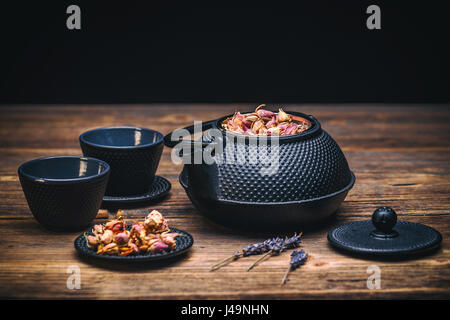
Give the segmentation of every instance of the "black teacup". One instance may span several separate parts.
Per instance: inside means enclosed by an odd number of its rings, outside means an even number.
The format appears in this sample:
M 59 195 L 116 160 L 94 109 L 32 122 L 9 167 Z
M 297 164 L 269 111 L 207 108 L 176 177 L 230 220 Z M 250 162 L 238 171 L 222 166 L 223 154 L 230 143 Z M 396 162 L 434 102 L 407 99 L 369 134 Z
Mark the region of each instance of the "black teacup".
M 109 164 L 111 168 L 110 177 L 105 195 L 114 197 L 127 196 L 134 196 L 146 193 L 149 189 L 155 178 L 155 174 L 160 160 L 163 148 L 163 135 L 159 132 L 150 129 L 135 127 L 109 127 L 105 128 L 99 128 L 82 133 L 79 138 L 81 147 L 84 155 L 96 158 L 103 160 Z
M 49 229 L 58 230 L 82 230 L 92 223 L 98 212 L 104 196 L 110 171 L 110 167 L 106 162 L 96 159 L 78 156 L 56 156 L 32 160 L 21 165 L 18 169 L 18 173 L 23 190 L 30 209 L 36 220 Z

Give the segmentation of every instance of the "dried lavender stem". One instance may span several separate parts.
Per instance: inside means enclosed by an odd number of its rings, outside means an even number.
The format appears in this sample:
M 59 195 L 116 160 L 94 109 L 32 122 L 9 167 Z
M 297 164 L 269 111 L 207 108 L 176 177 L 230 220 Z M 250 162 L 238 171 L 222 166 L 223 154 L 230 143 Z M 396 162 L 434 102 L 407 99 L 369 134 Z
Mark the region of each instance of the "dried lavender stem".
M 308 254 L 302 249 L 298 251 L 295 250 L 291 253 L 291 257 L 289 265 L 289 267 L 286 272 L 282 280 L 281 285 L 285 284 L 288 279 L 288 276 L 289 272 L 294 270 L 298 268 L 305 263 L 306 260 L 308 256 Z
M 223 266 L 228 262 L 228 263 L 232 261 L 237 259 L 242 256 L 242 254 L 238 256 L 237 255 L 233 255 L 221 260 L 215 264 L 211 266 L 211 270 L 209 271 L 213 271 L 218 269 Z
M 253 264 L 249 267 L 247 271 L 249 271 L 261 261 L 266 258 L 270 254 L 279 254 L 287 249 L 298 248 L 301 241 L 301 237 L 302 233 L 299 235 L 294 234 L 294 236 L 290 238 L 283 239 L 278 237 L 269 239 L 259 243 L 251 244 L 243 248 L 240 254 L 238 250 L 232 255 L 216 263 L 212 266 L 210 271 L 213 271 L 230 262 L 238 259 L 242 257 L 253 255 L 258 255 L 265 254 Z
M 248 272 L 253 269 L 256 265 L 264 259 L 270 254 L 271 254 L 273 250 L 271 250 L 269 251 L 258 259 L 251 265 L 248 267 L 247 272 Z
M 291 270 L 292 265 L 290 263 L 289 266 L 285 273 L 285 274 L 281 282 L 281 286 L 285 284 L 287 282 L 288 276 Z

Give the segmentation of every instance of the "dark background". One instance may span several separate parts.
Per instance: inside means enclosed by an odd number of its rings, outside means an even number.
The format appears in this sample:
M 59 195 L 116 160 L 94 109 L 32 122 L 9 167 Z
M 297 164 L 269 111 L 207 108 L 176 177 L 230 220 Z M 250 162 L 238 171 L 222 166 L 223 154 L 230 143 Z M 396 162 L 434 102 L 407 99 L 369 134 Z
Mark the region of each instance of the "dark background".
M 274 1 L 270 3 L 242 1 L 235 3 L 227 1 L 211 1 L 204 3 L 192 1 L 73 1 L 18 1 L 1 4 L 1 56 L 0 103 L 129 103 L 152 102 L 441 102 L 450 102 L 450 89 L 449 11 L 445 1 L 297 1 L 293 4 Z M 71 31 L 66 28 L 66 7 L 71 4 L 80 5 L 82 13 L 82 30 Z M 381 7 L 382 29 L 371 31 L 366 28 L 366 7 L 374 3 Z

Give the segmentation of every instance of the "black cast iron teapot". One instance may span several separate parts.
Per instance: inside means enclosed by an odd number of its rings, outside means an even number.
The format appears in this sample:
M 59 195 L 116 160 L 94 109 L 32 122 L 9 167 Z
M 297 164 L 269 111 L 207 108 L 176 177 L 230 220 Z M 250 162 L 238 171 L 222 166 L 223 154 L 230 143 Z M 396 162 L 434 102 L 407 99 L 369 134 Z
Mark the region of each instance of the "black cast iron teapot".
M 299 134 L 275 137 L 247 136 L 231 133 L 222 128 L 222 122 L 232 115 L 203 123 L 201 128 L 204 132 L 202 139 L 197 141 L 172 139 L 172 132 L 165 137 L 165 145 L 172 148 L 180 145 L 186 153 L 186 144 L 190 145 L 190 163 L 185 164 L 179 180 L 191 201 L 201 214 L 219 224 L 234 228 L 249 230 L 268 230 L 289 229 L 298 230 L 304 225 L 318 222 L 332 215 L 338 208 L 355 182 L 355 176 L 349 168 L 346 158 L 337 143 L 321 127 L 319 121 L 312 116 L 287 110 L 288 114 L 308 120 L 311 124 L 309 129 Z M 221 146 L 222 152 L 211 152 L 214 162 L 209 164 L 204 162 L 193 164 L 195 152 L 203 152 L 208 148 Z M 193 134 L 194 126 L 183 128 Z M 189 159 L 185 153 L 183 159 Z

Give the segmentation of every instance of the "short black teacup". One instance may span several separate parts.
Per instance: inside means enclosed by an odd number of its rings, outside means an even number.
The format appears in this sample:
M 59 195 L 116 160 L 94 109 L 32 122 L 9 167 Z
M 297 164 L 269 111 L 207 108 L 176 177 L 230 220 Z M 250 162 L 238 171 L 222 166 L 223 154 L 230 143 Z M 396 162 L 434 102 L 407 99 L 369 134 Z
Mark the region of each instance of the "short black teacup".
M 83 155 L 100 159 L 106 162 L 110 165 L 111 169 L 110 177 L 105 195 L 115 197 L 140 195 L 146 193 L 149 189 L 155 178 L 155 174 L 160 160 L 163 148 L 163 136 L 160 132 L 150 129 L 135 127 L 122 126 L 120 127 L 112 127 L 100 128 L 88 131 L 80 135 L 79 139 Z
M 20 165 L 18 173 L 23 190 L 30 209 L 36 220 L 49 229 L 61 231 L 76 231 L 84 229 L 91 224 L 98 212 L 104 196 L 110 171 L 110 167 L 106 162 L 93 158 L 78 156 L 55 156 L 32 160 Z

